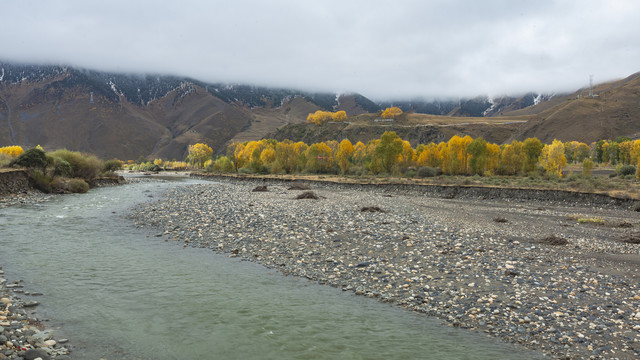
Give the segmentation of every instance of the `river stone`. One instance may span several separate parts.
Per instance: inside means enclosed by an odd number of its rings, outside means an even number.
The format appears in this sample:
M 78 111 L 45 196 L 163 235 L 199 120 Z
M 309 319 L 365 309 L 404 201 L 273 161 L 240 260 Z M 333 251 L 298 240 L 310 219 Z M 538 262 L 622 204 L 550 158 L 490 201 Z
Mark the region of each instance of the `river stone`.
M 58 343 L 55 340 L 52 339 L 44 341 L 44 344 L 48 346 L 46 347 L 53 347 Z
M 50 360 L 50 356 L 48 355 L 46 351 L 39 349 L 30 349 L 24 352 L 23 358 L 26 360 L 34 360 L 38 358 L 40 358 L 43 360 Z

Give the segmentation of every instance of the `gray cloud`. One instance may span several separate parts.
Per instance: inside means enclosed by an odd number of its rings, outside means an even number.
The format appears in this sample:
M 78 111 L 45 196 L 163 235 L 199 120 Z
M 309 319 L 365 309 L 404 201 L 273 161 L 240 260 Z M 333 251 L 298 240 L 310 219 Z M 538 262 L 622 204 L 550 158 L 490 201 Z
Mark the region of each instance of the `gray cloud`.
M 91 2 L 70 0 L 52 1 L 12 1 L 3 5 L 3 20 L 0 24 L 0 58 L 14 61 L 62 63 L 110 71 L 164 73 L 194 77 L 205 81 L 242 83 L 330 91 L 355 91 L 374 98 L 397 97 L 437 97 L 491 95 L 532 91 L 550 92 L 571 90 L 587 85 L 589 73 L 598 81 L 624 77 L 640 70 L 640 21 L 640 2 L 629 0 L 534 1 L 520 2 L 502 0 L 478 1 L 413 1 L 409 0 L 389 1 L 284 1 L 202 1 L 184 0 L 180 2 L 136 1 Z

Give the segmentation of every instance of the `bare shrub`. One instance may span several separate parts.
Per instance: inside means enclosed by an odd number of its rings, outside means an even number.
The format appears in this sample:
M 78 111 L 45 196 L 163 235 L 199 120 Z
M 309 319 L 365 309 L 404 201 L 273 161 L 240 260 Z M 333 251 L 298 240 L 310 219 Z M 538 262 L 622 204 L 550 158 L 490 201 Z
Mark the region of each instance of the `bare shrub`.
M 313 199 L 318 200 L 319 198 L 319 197 L 315 192 L 311 191 L 305 191 L 296 197 L 296 199 Z
M 378 207 L 374 206 L 370 207 L 362 207 L 360 211 L 363 212 L 385 212 L 384 210 Z
M 555 235 L 551 235 L 540 240 L 539 243 L 548 245 L 557 246 L 566 245 L 570 242 L 565 238 L 559 237 Z

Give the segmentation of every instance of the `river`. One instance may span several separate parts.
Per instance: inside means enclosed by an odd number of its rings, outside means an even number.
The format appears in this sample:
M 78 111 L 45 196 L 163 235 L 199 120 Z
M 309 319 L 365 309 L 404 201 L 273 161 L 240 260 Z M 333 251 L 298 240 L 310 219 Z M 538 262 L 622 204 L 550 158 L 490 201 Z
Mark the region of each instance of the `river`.
M 139 202 L 157 200 L 161 191 L 173 186 L 185 186 L 197 181 L 183 179 L 179 181 L 135 183 L 123 186 L 95 189 L 86 194 L 58 196 L 45 203 L 0 209 L 0 263 L 9 281 L 24 280 L 25 290 L 45 294 L 37 297 L 23 296 L 27 300 L 40 300 L 37 316 L 50 319 L 46 324 L 56 330 L 54 338 L 69 338 L 73 359 L 409 359 L 520 359 L 537 357 L 530 353 L 475 332 L 443 326 L 440 321 L 302 279 L 287 277 L 257 264 L 216 254 L 209 250 L 190 248 L 164 241 L 145 230 L 136 228 L 127 217 L 128 210 Z

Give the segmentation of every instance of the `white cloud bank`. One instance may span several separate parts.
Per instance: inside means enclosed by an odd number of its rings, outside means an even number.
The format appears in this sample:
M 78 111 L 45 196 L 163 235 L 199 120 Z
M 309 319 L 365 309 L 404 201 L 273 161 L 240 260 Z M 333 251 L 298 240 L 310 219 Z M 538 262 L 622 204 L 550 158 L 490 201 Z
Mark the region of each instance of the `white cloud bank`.
M 323 91 L 354 91 L 373 98 L 448 97 L 509 94 L 530 91 L 548 92 L 573 90 L 587 85 L 590 73 L 596 82 L 625 77 L 640 70 L 640 2 L 633 0 L 519 1 L 407 0 L 385 1 L 372 0 L 272 1 L 205 1 L 183 0 L 179 2 L 150 1 L 22 0 L 3 3 L 3 19 L 0 25 L 0 59 L 36 63 L 60 63 L 107 71 L 161 73 L 188 76 L 204 81 L 242 83 Z

